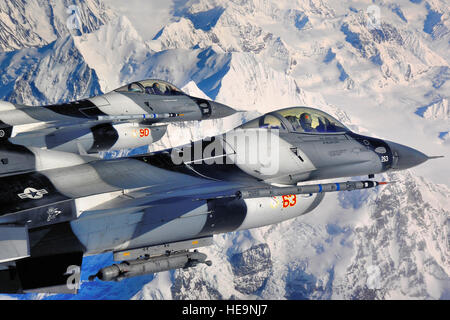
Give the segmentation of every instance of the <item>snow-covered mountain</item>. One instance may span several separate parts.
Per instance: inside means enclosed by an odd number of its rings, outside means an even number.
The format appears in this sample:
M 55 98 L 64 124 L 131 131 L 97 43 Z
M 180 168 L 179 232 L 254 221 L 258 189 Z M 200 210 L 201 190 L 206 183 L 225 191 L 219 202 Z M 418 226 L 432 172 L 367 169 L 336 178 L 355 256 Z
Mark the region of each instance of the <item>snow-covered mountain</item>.
M 448 3 L 443 0 L 358 1 L 316 0 L 303 1 L 235 0 L 201 0 L 179 1 L 165 13 L 169 18 L 155 35 L 148 35 L 144 24 L 135 22 L 140 19 L 115 9 L 116 0 L 42 1 L 0 1 L 0 79 L 0 98 L 14 102 L 34 105 L 84 97 L 111 90 L 125 83 L 146 78 L 160 78 L 170 81 L 190 94 L 208 97 L 246 111 L 229 119 L 170 125 L 166 136 L 149 150 L 156 150 L 223 132 L 247 119 L 278 108 L 296 105 L 317 107 L 335 116 L 357 132 L 392 140 L 418 149 L 430 155 L 445 155 L 444 159 L 430 161 L 412 170 L 385 175 L 384 179 L 396 182 L 378 190 L 345 192 L 327 195 L 321 206 L 309 215 L 273 226 L 215 237 L 215 245 L 203 250 L 213 262 L 213 266 L 168 272 L 127 280 L 121 283 L 83 282 L 79 297 L 30 295 L 26 298 L 232 299 L 236 298 L 265 299 L 387 299 L 391 298 L 450 299 L 450 137 L 449 102 L 450 82 L 450 16 Z M 83 268 L 86 277 L 111 262 L 110 254 L 85 258 Z M 73 3 L 79 8 L 81 29 L 73 29 L 73 11 L 68 10 Z M 150 17 L 155 4 L 148 0 L 141 11 Z M 127 154 L 128 149 L 115 155 Z
M 0 63 L 2 70 L 2 75 L 0 91 L 3 100 L 7 100 L 15 103 L 29 105 L 39 105 L 73 100 L 83 96 L 92 96 L 101 93 L 99 82 L 95 70 L 91 69 L 83 59 L 71 36 L 64 36 L 45 46 L 28 48 L 10 52 L 0 53 Z
M 108 9 L 98 0 L 6 0 L 0 2 L 0 51 L 9 51 L 26 47 L 33 47 L 46 45 L 54 41 L 59 37 L 71 32 L 75 34 L 81 33 L 92 32 L 109 20 L 113 15 L 112 11 Z

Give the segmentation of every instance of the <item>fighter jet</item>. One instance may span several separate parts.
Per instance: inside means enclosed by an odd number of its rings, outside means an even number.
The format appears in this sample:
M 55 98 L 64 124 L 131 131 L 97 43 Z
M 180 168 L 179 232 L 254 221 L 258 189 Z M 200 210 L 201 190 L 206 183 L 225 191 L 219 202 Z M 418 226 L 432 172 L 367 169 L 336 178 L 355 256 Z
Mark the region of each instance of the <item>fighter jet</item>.
M 167 123 L 181 121 L 212 119 L 216 119 L 232 115 L 236 110 L 222 104 L 208 100 L 189 96 L 171 84 L 161 80 L 145 80 L 131 83 L 106 94 L 73 102 L 39 107 L 31 107 L 0 101 L 0 140 L 7 140 L 13 143 L 25 146 L 69 152 L 90 154 L 105 151 L 139 147 L 144 145 L 148 145 L 162 138 L 166 131 Z
M 316 109 L 304 107 L 294 107 L 271 112 L 244 124 L 227 133 L 183 146 L 149 154 L 117 159 L 100 159 L 84 155 L 45 150 L 31 152 L 25 147 L 6 141 L 1 145 L 0 212 L 0 292 L 18 293 L 29 292 L 76 292 L 79 288 L 79 275 L 83 256 L 113 251 L 115 263 L 88 276 L 90 281 L 119 281 L 130 277 L 179 268 L 190 268 L 201 264 L 212 265 L 198 248 L 213 244 L 213 237 L 217 234 L 266 226 L 297 217 L 316 210 L 327 192 L 372 188 L 387 182 L 370 180 L 375 174 L 411 168 L 433 158 L 401 144 L 356 134 L 330 115 Z M 369 179 L 361 181 L 327 181 L 322 183 L 316 180 L 359 176 L 368 175 Z

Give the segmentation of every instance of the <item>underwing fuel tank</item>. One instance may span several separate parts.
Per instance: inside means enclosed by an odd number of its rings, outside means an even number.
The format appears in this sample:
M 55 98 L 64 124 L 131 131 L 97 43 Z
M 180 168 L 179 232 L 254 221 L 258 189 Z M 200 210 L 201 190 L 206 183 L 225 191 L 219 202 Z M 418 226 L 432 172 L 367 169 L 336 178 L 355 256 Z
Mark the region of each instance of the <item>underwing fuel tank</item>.
M 165 271 L 173 269 L 194 267 L 201 263 L 211 266 L 211 261 L 206 261 L 207 256 L 204 254 L 196 251 L 192 252 L 184 251 L 183 252 L 179 252 L 168 255 L 163 255 L 145 259 L 138 259 L 130 261 L 125 261 L 119 264 L 114 264 L 110 266 L 100 269 L 97 274 L 89 277 L 90 282 L 96 278 L 96 277 L 103 281 L 120 281 L 126 278 Z
M 69 127 L 46 133 L 42 130 L 38 133 L 32 132 L 23 133 L 9 139 L 12 143 L 20 145 L 32 145 L 39 148 L 75 153 L 80 153 L 85 150 L 88 153 L 94 153 L 111 150 L 117 150 L 127 148 L 136 148 L 142 146 L 151 144 L 161 139 L 164 135 L 167 129 L 167 125 L 160 125 L 152 126 L 135 123 L 122 123 L 118 124 L 105 123 L 85 128 L 75 127 Z

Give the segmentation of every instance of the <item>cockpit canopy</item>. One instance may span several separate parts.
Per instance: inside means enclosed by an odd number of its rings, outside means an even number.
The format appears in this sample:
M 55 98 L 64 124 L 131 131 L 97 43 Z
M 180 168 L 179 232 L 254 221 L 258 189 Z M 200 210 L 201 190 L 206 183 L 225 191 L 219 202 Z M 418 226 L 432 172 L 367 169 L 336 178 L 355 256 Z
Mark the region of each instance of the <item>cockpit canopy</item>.
M 271 112 L 242 125 L 241 128 L 262 128 L 277 129 L 287 131 L 305 133 L 327 133 L 346 132 L 350 130 L 337 120 L 325 112 L 313 108 L 305 107 L 293 107 Z
M 178 95 L 185 95 L 182 91 L 173 85 L 169 83 L 162 80 L 148 79 L 149 80 L 136 81 L 121 87 L 113 91 L 120 92 L 129 92 L 142 93 L 154 95 L 165 95 L 169 96 Z

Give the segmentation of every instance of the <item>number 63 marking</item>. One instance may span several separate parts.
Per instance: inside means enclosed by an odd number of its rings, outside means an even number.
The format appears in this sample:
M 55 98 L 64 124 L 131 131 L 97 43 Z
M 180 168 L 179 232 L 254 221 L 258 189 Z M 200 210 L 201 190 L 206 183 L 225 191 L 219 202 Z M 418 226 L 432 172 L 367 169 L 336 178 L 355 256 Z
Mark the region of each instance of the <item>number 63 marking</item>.
M 283 204 L 283 208 L 292 207 L 296 205 L 296 195 L 284 195 L 282 196 Z

